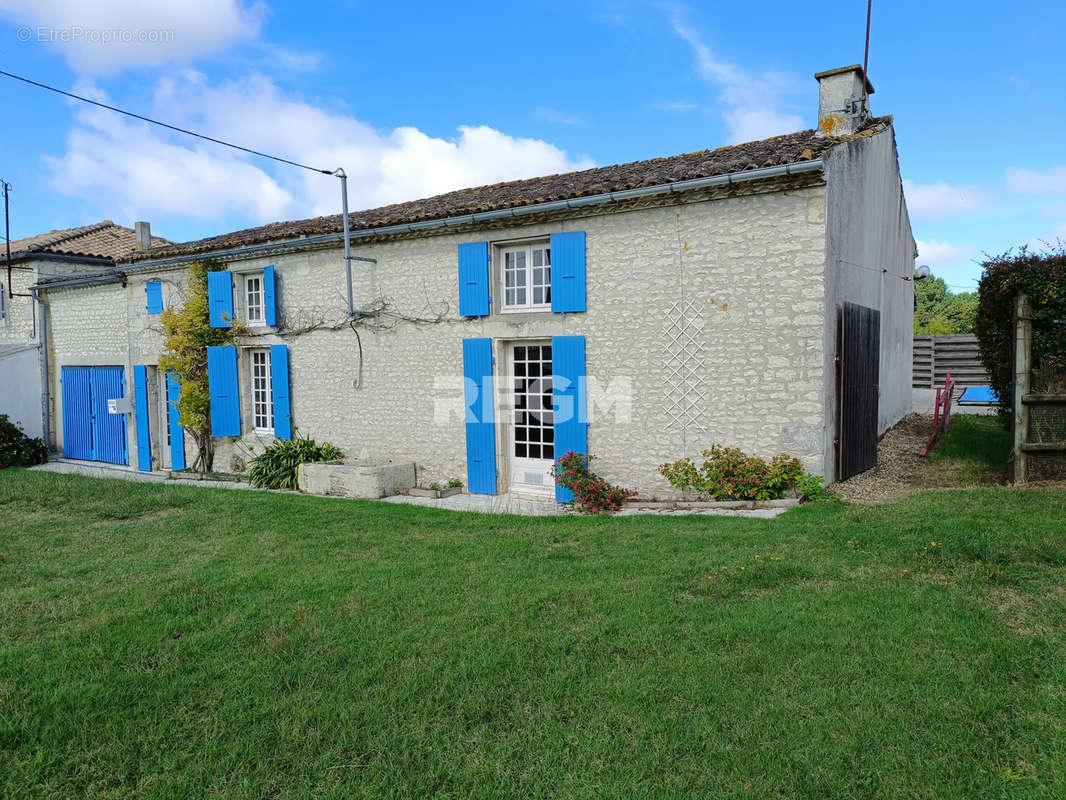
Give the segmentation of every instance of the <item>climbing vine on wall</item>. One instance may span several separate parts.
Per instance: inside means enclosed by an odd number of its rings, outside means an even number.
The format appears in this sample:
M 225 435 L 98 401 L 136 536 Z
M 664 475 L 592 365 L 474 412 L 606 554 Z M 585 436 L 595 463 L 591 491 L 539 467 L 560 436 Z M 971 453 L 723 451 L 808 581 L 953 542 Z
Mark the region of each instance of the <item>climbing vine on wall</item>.
M 230 328 L 214 328 L 210 326 L 207 281 L 207 273 L 225 270 L 226 266 L 220 262 L 212 260 L 201 260 L 190 265 L 190 277 L 184 305 L 177 309 L 167 309 L 162 312 L 161 321 L 164 336 L 163 351 L 158 368 L 178 374 L 181 386 L 180 397 L 177 405 L 181 424 L 193 439 L 198 452 L 191 468 L 204 472 L 210 469 L 214 453 L 214 446 L 211 434 L 210 402 L 207 361 L 207 346 L 233 345 L 238 337 L 247 331 L 245 326 L 235 319 Z

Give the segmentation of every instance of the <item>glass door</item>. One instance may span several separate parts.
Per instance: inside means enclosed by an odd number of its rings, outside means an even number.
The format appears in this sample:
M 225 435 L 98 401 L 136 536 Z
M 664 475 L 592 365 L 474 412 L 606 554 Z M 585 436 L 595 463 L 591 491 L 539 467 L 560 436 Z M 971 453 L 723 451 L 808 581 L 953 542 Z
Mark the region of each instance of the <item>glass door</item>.
M 555 484 L 550 472 L 555 459 L 554 444 L 554 423 L 552 407 L 552 349 L 549 341 L 516 343 L 510 346 L 509 384 L 513 397 L 513 418 L 509 432 L 510 488 L 516 492 L 553 495 Z

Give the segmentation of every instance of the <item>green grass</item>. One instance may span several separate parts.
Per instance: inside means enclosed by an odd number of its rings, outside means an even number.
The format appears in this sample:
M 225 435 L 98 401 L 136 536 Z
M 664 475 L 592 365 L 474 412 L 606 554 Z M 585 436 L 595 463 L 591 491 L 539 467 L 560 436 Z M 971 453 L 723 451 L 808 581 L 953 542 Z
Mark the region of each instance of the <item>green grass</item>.
M 192 487 L 146 485 L 5 469 L 0 475 L 0 791 L 3 797 L 306 798 L 393 797 L 1036 798 L 1066 795 L 1066 494 L 993 488 L 919 494 L 893 506 L 804 506 L 772 521 L 706 517 L 524 518 L 464 515 L 415 507 Z
M 954 460 L 968 463 L 980 468 L 996 472 L 1005 472 L 1008 468 L 1011 452 L 1010 434 L 996 415 L 984 416 L 958 414 L 951 418 L 948 433 L 938 441 L 930 455 L 935 461 Z

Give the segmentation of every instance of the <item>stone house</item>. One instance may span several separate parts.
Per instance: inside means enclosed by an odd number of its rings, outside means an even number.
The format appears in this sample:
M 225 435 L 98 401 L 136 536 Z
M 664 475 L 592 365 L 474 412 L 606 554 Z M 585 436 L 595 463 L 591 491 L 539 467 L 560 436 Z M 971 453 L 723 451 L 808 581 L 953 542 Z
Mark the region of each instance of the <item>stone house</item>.
M 41 437 L 44 431 L 42 395 L 43 360 L 39 305 L 32 287 L 40 281 L 55 277 L 100 272 L 114 267 L 115 259 L 129 256 L 137 247 L 137 231 L 106 220 L 89 225 L 53 231 L 5 243 L 5 261 L 0 279 L 0 413 L 6 414 L 30 436 Z M 142 247 L 170 244 L 167 239 L 156 237 L 141 241 Z
M 915 245 L 903 195 L 891 117 L 870 117 L 867 97 L 873 90 L 858 66 L 820 74 L 819 127 L 766 140 L 695 153 L 469 189 L 350 215 L 351 258 L 346 263 L 340 216 L 279 223 L 182 244 L 158 245 L 126 256 L 110 272 L 38 283 L 48 306 L 50 397 L 55 445 L 70 458 L 110 458 L 122 450 L 127 463 L 149 471 L 184 465 L 190 445 L 171 407 L 179 384 L 157 370 L 162 343 L 158 312 L 183 302 L 191 262 L 212 257 L 227 267 L 209 277 L 212 325 L 243 319 L 250 331 L 236 346 L 209 351 L 216 470 L 243 470 L 248 455 L 279 436 L 305 435 L 335 444 L 358 464 L 414 463 L 421 483 L 459 478 L 471 492 L 566 496 L 549 475 L 553 460 L 568 450 L 595 454 L 600 474 L 645 496 L 670 496 L 657 466 L 723 442 L 766 457 L 787 451 L 817 474 L 836 476 L 840 437 L 852 416 L 875 437 L 909 411 Z M 871 406 L 842 401 L 840 320 L 849 303 L 881 314 L 863 360 L 873 364 Z M 100 387 L 122 398 L 110 433 L 91 430 L 88 409 Z M 123 437 L 122 446 L 91 447 L 92 438 Z

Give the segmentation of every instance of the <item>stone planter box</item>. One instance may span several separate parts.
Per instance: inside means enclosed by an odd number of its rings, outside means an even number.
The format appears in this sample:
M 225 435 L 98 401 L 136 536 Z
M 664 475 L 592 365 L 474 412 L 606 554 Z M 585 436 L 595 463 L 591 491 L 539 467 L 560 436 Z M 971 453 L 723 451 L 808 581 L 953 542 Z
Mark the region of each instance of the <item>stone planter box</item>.
M 461 487 L 449 487 L 441 489 L 433 489 L 416 487 L 410 489 L 405 493 L 411 496 L 424 497 L 437 499 L 444 498 L 457 494 L 461 492 Z
M 377 499 L 411 489 L 415 486 L 415 463 L 409 462 L 377 465 L 355 465 L 331 463 L 301 464 L 298 469 L 297 487 L 302 492 L 317 495 L 372 499 Z
M 642 500 L 638 498 L 627 502 L 624 507 L 628 509 L 659 510 L 698 510 L 702 509 L 747 510 L 775 508 L 790 508 L 799 504 L 799 499 L 793 498 L 786 498 L 762 501 L 722 501 Z

